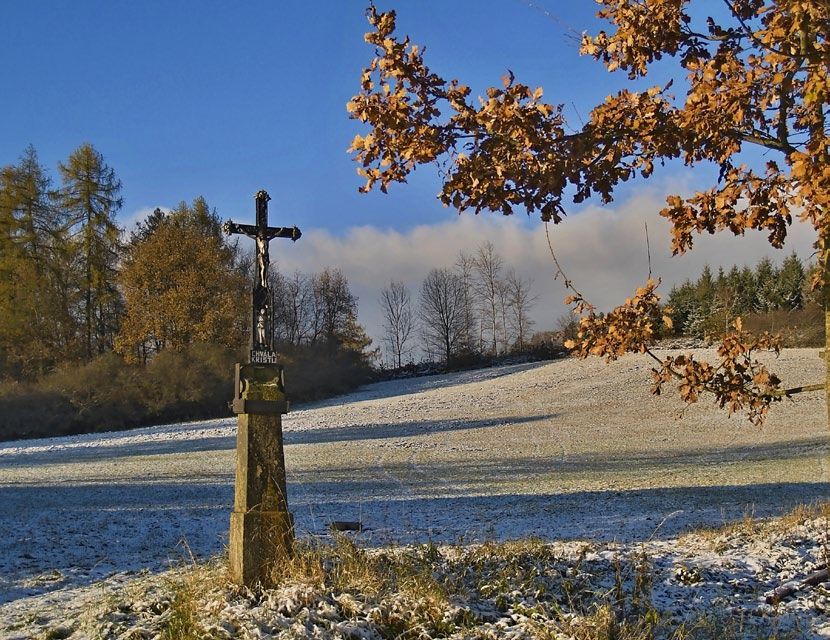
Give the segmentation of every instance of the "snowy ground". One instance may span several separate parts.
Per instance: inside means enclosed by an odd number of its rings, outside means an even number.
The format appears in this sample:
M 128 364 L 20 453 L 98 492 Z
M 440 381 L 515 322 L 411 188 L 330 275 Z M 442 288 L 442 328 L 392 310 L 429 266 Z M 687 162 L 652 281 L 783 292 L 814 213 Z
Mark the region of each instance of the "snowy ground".
M 627 544 L 651 541 L 657 554 L 669 554 L 683 532 L 752 515 L 757 518 L 781 514 L 796 505 L 827 500 L 827 433 L 822 394 L 805 395 L 775 407 L 766 427 L 761 431 L 736 416 L 729 418 L 706 402 L 685 409 L 676 399 L 649 395 L 649 361 L 644 357 L 628 357 L 615 363 L 567 360 L 376 384 L 349 396 L 292 411 L 284 420 L 290 503 L 300 535 L 323 534 L 332 520 L 360 520 L 366 530 L 359 538 L 365 545 L 405 542 L 457 543 L 535 535 L 552 541 L 585 539 Z M 79 591 L 105 580 L 100 589 L 113 589 L 140 572 L 157 574 L 193 554 L 205 558 L 224 551 L 233 496 L 235 418 L 114 433 L 0 444 L 0 637 L 27 617 L 29 630 L 45 623 Z M 823 380 L 823 363 L 813 350 L 791 350 L 774 366 L 789 387 Z M 760 568 L 790 553 L 761 544 L 754 561 Z M 781 579 L 791 580 L 813 564 L 785 565 Z M 16 630 L 5 637 L 30 637 Z

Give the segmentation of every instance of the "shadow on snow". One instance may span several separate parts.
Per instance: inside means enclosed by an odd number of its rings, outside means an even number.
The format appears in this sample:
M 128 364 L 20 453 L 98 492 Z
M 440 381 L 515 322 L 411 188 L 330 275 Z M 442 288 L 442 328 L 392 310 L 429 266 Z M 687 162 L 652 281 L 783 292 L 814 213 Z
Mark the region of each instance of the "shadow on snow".
M 301 482 L 295 477 L 289 483 L 289 500 L 299 535 L 327 535 L 327 524 L 334 520 L 361 520 L 368 529 L 359 535 L 362 545 L 427 542 L 452 543 L 535 536 L 550 540 L 587 538 L 592 540 L 629 542 L 668 537 L 699 527 L 714 526 L 743 517 L 748 512 L 757 517 L 777 516 L 797 505 L 827 500 L 827 483 L 794 483 L 617 490 L 574 491 L 562 493 L 439 496 L 409 495 L 406 488 L 364 481 L 358 494 L 326 482 Z M 189 482 L 104 483 L 78 486 L 21 486 L 0 488 L 0 532 L 6 548 L 0 559 L 0 604 L 31 595 L 91 584 L 114 574 L 142 570 L 159 571 L 185 562 L 190 551 L 199 559 L 222 553 L 227 543 L 228 522 L 233 500 L 232 477 L 228 473 L 223 482 L 208 484 Z

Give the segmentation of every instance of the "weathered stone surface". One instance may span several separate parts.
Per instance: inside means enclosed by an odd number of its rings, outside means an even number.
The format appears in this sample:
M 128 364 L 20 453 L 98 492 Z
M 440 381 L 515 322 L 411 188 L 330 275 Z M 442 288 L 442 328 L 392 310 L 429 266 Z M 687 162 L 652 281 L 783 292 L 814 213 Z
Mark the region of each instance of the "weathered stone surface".
M 274 573 L 280 564 L 286 560 L 291 551 L 293 540 L 293 520 L 291 514 L 285 511 L 254 511 L 247 513 L 235 511 L 231 514 L 230 527 L 229 563 L 231 579 L 236 583 L 251 586 L 260 583 L 266 586 L 273 583 Z
M 277 414 L 240 413 L 238 417 L 237 446 L 234 510 L 231 515 L 230 542 L 229 548 L 231 577 L 235 582 L 251 586 L 257 582 L 267 585 L 271 582 L 274 567 L 290 553 L 293 537 L 293 521 L 288 509 L 281 417 Z M 274 367 L 274 378 L 262 375 L 261 366 L 257 366 L 258 376 L 248 377 L 240 394 L 243 399 L 275 401 L 284 396 L 281 390 L 281 371 Z
M 283 367 L 278 364 L 237 364 L 235 368 L 235 376 L 236 394 L 232 402 L 232 410 L 237 414 L 284 414 L 288 412 L 289 406 L 284 389 Z
M 281 416 L 289 410 L 284 390 L 282 368 L 277 362 L 278 356 L 273 347 L 273 302 L 269 282 L 269 242 L 275 238 L 289 238 L 295 241 L 302 235 L 297 227 L 268 227 L 268 193 L 261 189 L 256 195 L 256 225 L 237 224 L 229 220 L 223 225 L 224 233 L 246 235 L 256 241 L 256 276 L 252 292 L 250 363 L 237 365 L 235 377 L 236 388 L 231 407 L 238 417 L 237 454 L 234 510 L 231 517 L 230 542 L 230 563 L 232 577 L 236 582 L 251 585 L 258 582 L 268 586 L 274 565 L 283 560 L 290 551 L 293 535 L 293 523 L 287 504 Z

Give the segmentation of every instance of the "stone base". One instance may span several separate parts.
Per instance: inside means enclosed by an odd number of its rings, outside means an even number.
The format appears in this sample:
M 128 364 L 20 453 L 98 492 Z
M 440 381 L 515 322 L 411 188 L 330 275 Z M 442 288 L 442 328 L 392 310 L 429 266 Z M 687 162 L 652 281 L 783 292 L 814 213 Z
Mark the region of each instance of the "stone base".
M 231 580 L 238 584 L 242 584 L 251 587 L 259 583 L 266 586 L 274 582 L 274 574 L 281 563 L 286 561 L 290 555 L 293 542 L 293 518 L 289 512 L 241 512 L 233 511 L 230 520 L 229 563 Z

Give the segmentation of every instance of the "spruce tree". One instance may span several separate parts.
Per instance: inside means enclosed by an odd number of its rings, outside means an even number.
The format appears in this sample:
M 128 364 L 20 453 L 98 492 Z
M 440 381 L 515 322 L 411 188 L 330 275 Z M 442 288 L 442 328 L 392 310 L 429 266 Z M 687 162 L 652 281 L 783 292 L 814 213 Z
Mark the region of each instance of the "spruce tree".
M 781 294 L 779 288 L 779 271 L 775 266 L 770 258 L 764 257 L 756 265 L 754 277 L 756 286 L 755 310 L 762 313 L 772 311 L 780 308 L 782 303 Z

